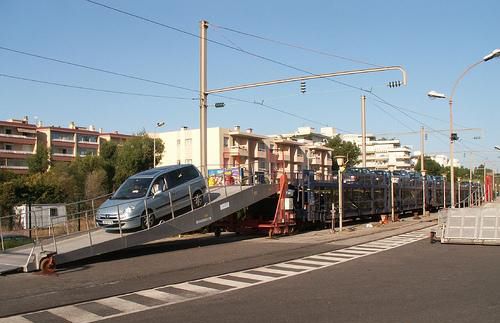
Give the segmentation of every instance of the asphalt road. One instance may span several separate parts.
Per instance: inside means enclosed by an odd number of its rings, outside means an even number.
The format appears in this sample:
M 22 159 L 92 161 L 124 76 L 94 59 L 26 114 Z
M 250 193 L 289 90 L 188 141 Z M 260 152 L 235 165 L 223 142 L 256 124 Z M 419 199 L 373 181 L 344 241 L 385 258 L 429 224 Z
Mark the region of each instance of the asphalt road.
M 178 304 L 171 305 L 102 321 L 109 322 L 314 322 L 453 322 L 500 322 L 500 248 L 489 246 L 448 245 L 430 244 L 427 239 L 344 263 L 275 281 Z
M 374 240 L 431 225 L 430 222 L 409 221 L 390 224 L 383 227 L 365 228 L 361 226 L 356 230 L 346 230 L 341 234 L 333 235 L 326 230 L 272 240 L 261 238 L 226 235 L 219 239 L 209 236 L 192 237 L 188 239 L 163 241 L 80 262 L 58 269 L 56 276 L 45 276 L 38 274 L 17 274 L 0 277 L 0 317 L 36 311 L 59 306 L 77 303 L 190 280 L 203 278 L 293 259 Z

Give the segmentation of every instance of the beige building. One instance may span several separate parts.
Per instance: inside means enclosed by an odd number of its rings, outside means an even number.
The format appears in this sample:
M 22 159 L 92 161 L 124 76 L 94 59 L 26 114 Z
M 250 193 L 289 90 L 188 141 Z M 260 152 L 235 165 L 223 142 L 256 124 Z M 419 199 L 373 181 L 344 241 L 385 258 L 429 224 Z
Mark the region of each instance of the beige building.
M 37 142 L 36 131 L 36 125 L 27 123 L 29 119 L 25 118 L 21 120 L 12 119 L 5 121 L 0 121 L 0 169 L 8 170 L 17 173 L 28 173 L 28 168 L 27 159 L 31 156 L 35 154 Z
M 118 133 L 103 133 L 102 130 L 96 131 L 93 126 L 86 128 L 76 126 L 73 122 L 66 128 L 62 127 L 50 126 L 45 127 L 41 125 L 29 124 L 27 116 L 23 120 L 17 120 L 13 119 L 5 121 L 0 121 L 0 169 L 8 170 L 16 173 L 28 173 L 28 168 L 27 159 L 31 156 L 35 154 L 38 145 L 44 145 L 48 149 L 52 162 L 69 162 L 75 159 L 77 156 L 98 155 L 100 150 L 100 145 L 105 141 L 110 141 L 120 144 L 132 136 Z
M 209 170 L 225 168 L 240 167 L 245 170 L 248 174 L 258 172 L 269 174 L 275 179 L 285 172 L 292 182 L 297 180 L 308 166 L 315 170 L 315 174 L 318 178 L 326 178 L 331 175 L 332 158 L 331 149 L 314 144 L 310 141 L 298 141 L 284 138 L 280 136 L 272 137 L 254 133 L 252 129 L 241 130 L 238 125 L 231 129 L 217 127 L 213 128 L 208 128 L 207 133 L 208 150 L 207 161 Z M 158 138 L 162 140 L 165 147 L 159 166 L 181 163 L 191 163 L 200 168 L 200 129 L 190 129 L 184 127 L 179 130 L 155 134 Z
M 366 167 L 370 169 L 388 169 L 388 165 L 395 165 L 396 169 L 411 170 L 412 168 L 411 155 L 411 148 L 407 146 L 401 145 L 400 140 L 398 139 L 378 139 L 372 135 L 366 135 Z M 362 136 L 359 134 L 343 134 L 341 136 L 342 140 L 353 142 L 361 149 L 362 143 Z M 362 166 L 361 162 L 355 166 L 360 167 Z

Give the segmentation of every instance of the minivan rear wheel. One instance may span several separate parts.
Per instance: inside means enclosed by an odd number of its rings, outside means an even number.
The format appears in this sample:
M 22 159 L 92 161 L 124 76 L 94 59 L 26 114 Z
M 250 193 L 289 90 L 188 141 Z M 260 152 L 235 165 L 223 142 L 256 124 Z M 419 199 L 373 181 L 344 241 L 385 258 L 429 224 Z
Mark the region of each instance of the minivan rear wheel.
M 144 212 L 143 213 L 141 217 L 141 229 L 147 229 L 148 227 L 148 221 L 149 223 L 149 227 L 153 227 L 156 221 L 154 213 L 150 210 L 149 209 L 148 213 Z
M 202 194 L 200 191 L 196 191 L 193 195 L 192 199 L 193 201 L 193 206 L 195 209 L 200 207 L 203 206 L 204 202 L 204 199 Z

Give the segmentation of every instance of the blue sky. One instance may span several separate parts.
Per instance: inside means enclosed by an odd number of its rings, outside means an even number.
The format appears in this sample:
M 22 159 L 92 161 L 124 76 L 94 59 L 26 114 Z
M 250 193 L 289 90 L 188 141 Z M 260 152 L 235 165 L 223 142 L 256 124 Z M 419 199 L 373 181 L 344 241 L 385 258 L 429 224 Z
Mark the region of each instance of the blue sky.
M 419 131 L 422 125 L 430 131 L 446 130 L 442 133 L 430 132 L 426 142 L 427 152 L 448 152 L 449 109 L 446 100 L 429 100 L 425 94 L 432 89 L 448 95 L 455 81 L 464 70 L 500 45 L 497 22 L 500 11 L 500 2 L 489 0 L 479 3 L 471 1 L 271 1 L 166 1 L 98 0 L 105 4 L 193 34 L 199 35 L 199 20 L 209 21 L 208 39 L 276 61 L 265 60 L 213 43 L 208 44 L 208 85 L 210 89 L 245 83 L 277 79 L 313 73 L 323 73 L 382 66 L 401 65 L 408 73 L 408 87 L 390 88 L 385 84 L 402 78 L 398 71 L 335 78 L 349 86 L 326 80 L 307 81 L 307 93 L 301 95 L 298 83 L 231 92 L 224 95 L 251 103 L 223 98 L 209 97 L 209 104 L 222 101 L 227 105 L 222 109 L 208 108 L 208 126 L 253 128 L 257 133 L 270 134 L 291 132 L 301 126 L 332 126 L 344 132 L 360 133 L 360 96 L 367 95 L 367 131 L 371 133 L 400 137 L 402 143 L 420 147 L 419 134 L 400 134 Z M 61 1 L 31 1 L 1 0 L 0 5 L 0 47 L 26 52 L 178 86 L 192 91 L 117 76 L 49 61 L 0 49 L 0 74 L 90 88 L 165 96 L 161 98 L 106 93 L 47 85 L 0 76 L 0 119 L 19 118 L 26 115 L 33 121 L 36 117 L 47 125 L 68 125 L 72 120 L 83 126 L 94 125 L 105 130 L 132 133 L 143 130 L 152 131 L 157 121 L 166 121 L 166 130 L 174 130 L 184 126 L 199 128 L 199 111 L 196 91 L 199 86 L 199 40 L 193 36 L 136 19 L 81 0 Z M 457 131 L 461 141 L 456 144 L 456 157 L 468 165 L 471 154 L 462 151 L 481 151 L 473 154 L 476 164 L 487 158 L 491 164 L 499 160 L 492 147 L 500 144 L 498 101 L 495 95 L 500 89 L 500 60 L 496 59 L 479 65 L 466 75 L 457 89 L 454 99 L 454 128 L 482 128 L 482 131 Z M 266 41 L 230 31 L 226 27 L 275 41 Z M 281 45 L 277 41 L 321 52 L 328 55 Z M 251 102 L 264 102 L 264 106 Z

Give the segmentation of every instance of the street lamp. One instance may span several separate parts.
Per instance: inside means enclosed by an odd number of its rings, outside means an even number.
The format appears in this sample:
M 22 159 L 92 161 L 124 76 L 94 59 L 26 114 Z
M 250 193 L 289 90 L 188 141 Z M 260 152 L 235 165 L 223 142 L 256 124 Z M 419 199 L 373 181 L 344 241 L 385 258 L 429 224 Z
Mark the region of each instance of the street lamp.
M 460 184 L 461 182 L 461 178 L 459 177 L 457 177 L 458 187 L 458 208 L 461 208 L 461 188 Z
M 446 188 L 447 174 L 445 173 L 442 174 L 443 180 L 443 208 L 446 209 Z
M 390 164 L 388 167 L 390 173 L 391 189 L 391 219 L 393 223 L 395 220 L 395 210 L 394 191 L 394 184 L 396 180 L 393 175 L 393 171 L 395 170 L 395 165 Z
M 154 160 L 153 161 L 153 168 L 157 167 L 156 166 L 156 145 L 157 129 L 164 126 L 165 124 L 166 123 L 162 121 L 157 123 L 155 127 L 153 142 L 153 151 L 154 149 L 153 156 Z
M 486 62 L 492 59 L 500 56 L 500 49 L 495 49 L 481 60 L 469 66 L 459 77 L 455 82 L 452 89 L 451 94 L 449 97 L 450 123 L 450 174 L 450 178 L 451 204 L 451 208 L 455 208 L 455 204 L 454 173 L 454 157 L 453 153 L 454 149 L 454 141 L 458 139 L 457 135 L 453 131 L 453 115 L 452 111 L 453 103 L 453 98 L 457 87 L 459 83 L 466 74 L 473 68 L 483 62 Z M 427 95 L 431 98 L 447 98 L 444 94 L 434 91 L 430 91 Z
M 344 156 L 338 155 L 340 156 L 335 156 L 337 163 L 339 167 L 338 172 L 338 185 L 339 207 L 339 231 L 342 231 L 343 217 L 343 184 L 342 173 L 345 169 L 344 163 L 346 158 Z M 332 227 L 334 224 L 333 220 L 334 221 L 332 216 Z
M 425 216 L 426 214 L 426 171 L 424 170 L 421 171 L 422 179 L 422 189 L 423 187 L 422 202 L 423 200 L 422 207 L 423 211 L 422 215 Z

